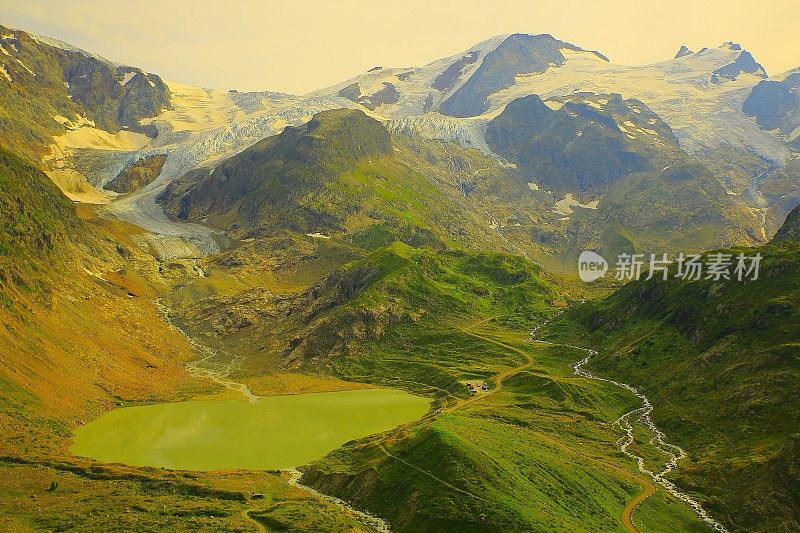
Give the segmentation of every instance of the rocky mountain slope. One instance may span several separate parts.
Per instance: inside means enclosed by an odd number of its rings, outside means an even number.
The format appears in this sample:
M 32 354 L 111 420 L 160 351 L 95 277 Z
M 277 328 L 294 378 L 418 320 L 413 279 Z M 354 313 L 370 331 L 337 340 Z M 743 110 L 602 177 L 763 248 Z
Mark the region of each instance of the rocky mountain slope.
M 800 242 L 800 206 L 798 206 L 789 214 L 783 226 L 777 232 L 772 242 L 774 243 L 783 242 Z
M 631 172 L 653 169 L 660 163 L 673 161 L 683 154 L 671 129 L 642 103 L 636 100 L 624 100 L 618 95 L 579 94 L 559 102 L 553 99 L 546 104 L 536 95 L 519 98 L 508 104 L 502 113 L 488 123 L 486 133 L 487 142 L 493 151 L 516 165 L 538 185 L 553 190 L 601 196 L 608 187 Z
M 743 112 L 749 116 L 755 117 L 759 126 L 763 129 L 769 131 L 776 130 L 780 133 L 790 146 L 796 149 L 800 148 L 800 70 L 794 70 L 777 77 L 761 81 L 752 90 L 743 104 Z
M 157 115 L 169 106 L 170 93 L 161 78 L 132 67 L 121 66 L 65 44 L 16 30 L 0 26 L 0 96 L 3 102 L 0 118 L 0 126 L 6 133 L 1 140 L 2 146 L 25 155 L 32 163 L 46 154 L 45 147 L 51 144 L 52 137 L 64 135 L 81 125 L 97 135 L 113 137 L 122 131 L 154 137 L 156 131 L 142 125 L 139 120 Z

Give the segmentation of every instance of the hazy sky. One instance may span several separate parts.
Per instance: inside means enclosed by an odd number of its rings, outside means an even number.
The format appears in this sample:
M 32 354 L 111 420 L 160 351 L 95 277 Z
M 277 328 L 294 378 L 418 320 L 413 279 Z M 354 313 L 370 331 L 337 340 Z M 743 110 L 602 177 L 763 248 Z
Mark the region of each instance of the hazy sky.
M 797 0 L 615 1 L 461 0 L 333 1 L 167 0 L 56 0 L 0 0 L 0 23 L 58 38 L 121 63 L 134 65 L 176 81 L 220 89 L 271 90 L 301 93 L 332 85 L 374 66 L 417 66 L 459 52 L 484 39 L 502 33 L 548 33 L 582 47 L 599 50 L 616 63 L 639 64 L 672 58 L 682 43 L 694 50 L 732 40 L 746 47 L 773 75 L 800 66 L 800 4 Z

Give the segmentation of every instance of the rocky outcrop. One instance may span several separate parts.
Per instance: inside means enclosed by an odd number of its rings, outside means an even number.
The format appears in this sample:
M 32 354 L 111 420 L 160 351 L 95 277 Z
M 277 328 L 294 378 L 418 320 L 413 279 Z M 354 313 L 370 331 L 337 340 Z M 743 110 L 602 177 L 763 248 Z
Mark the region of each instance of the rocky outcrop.
M 777 130 L 793 148 L 800 149 L 800 135 L 796 134 L 800 126 L 800 69 L 796 69 L 780 78 L 760 81 L 752 90 L 743 104 L 742 110 L 747 116 L 755 117 L 758 124 L 763 130 Z
M 736 80 L 740 75 L 745 73 L 754 75 L 759 77 L 766 78 L 767 76 L 765 69 L 758 63 L 748 51 L 744 50 L 737 43 L 724 43 L 721 48 L 725 48 L 730 50 L 741 51 L 734 62 L 712 71 L 711 82 L 717 84 L 727 81 Z
M 359 83 L 354 83 L 345 87 L 339 91 L 338 95 L 360 104 L 373 111 L 378 107 L 382 105 L 395 103 L 399 101 L 400 95 L 395 85 L 384 81 L 383 88 L 372 94 L 368 94 L 362 95 Z
M 618 95 L 599 96 L 579 93 L 556 109 L 551 108 L 535 95 L 520 98 L 510 103 L 502 113 L 487 125 L 486 140 L 493 151 L 526 170 L 539 184 L 557 190 L 599 193 L 601 189 L 629 173 L 649 168 L 654 153 L 677 151 L 678 142 L 670 128 L 658 116 L 637 100 L 624 100 Z
M 146 157 L 134 162 L 123 168 L 117 176 L 111 181 L 104 185 L 104 189 L 120 193 L 129 193 L 137 190 L 153 182 L 160 174 L 167 157 L 167 155 L 159 154 Z

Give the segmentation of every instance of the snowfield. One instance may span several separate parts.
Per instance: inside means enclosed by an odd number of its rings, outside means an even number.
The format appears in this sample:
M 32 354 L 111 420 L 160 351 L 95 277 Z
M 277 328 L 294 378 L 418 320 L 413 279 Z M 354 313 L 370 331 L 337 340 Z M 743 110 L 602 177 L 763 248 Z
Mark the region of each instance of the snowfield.
M 760 129 L 755 120 L 740 110 L 751 89 L 767 75 L 745 50 L 731 43 L 695 52 L 682 50 L 679 57 L 647 66 L 614 65 L 595 52 L 562 48 L 563 65 L 551 63 L 540 73 L 517 72 L 510 87 L 495 91 L 486 97 L 487 110 L 478 116 L 458 118 L 441 113 L 441 105 L 477 73 L 485 58 L 509 37 L 503 34 L 478 44 L 465 51 L 420 67 L 396 68 L 377 67 L 341 83 L 303 96 L 271 92 L 243 93 L 196 87 L 165 80 L 171 94 L 171 108 L 141 123 L 155 126 L 158 133 L 154 139 L 132 132 L 105 133 L 85 121 L 54 117 L 71 130 L 56 139 L 48 157 L 55 181 L 82 189 L 65 192 L 82 201 L 108 202 L 108 209 L 124 220 L 136 223 L 153 233 L 153 244 L 166 257 L 191 257 L 217 249 L 215 233 L 201 226 L 169 220 L 154 200 L 172 180 L 198 167 L 213 169 L 216 163 L 283 129 L 307 122 L 317 112 L 338 108 L 355 108 L 383 122 L 390 131 L 434 140 L 452 141 L 494 156 L 483 137 L 488 122 L 501 113 L 510 101 L 536 93 L 550 109 L 558 109 L 577 92 L 598 94 L 597 99 L 582 98 L 589 105 L 602 110 L 612 93 L 642 101 L 671 127 L 684 150 L 690 153 L 722 146 L 736 147 L 781 166 L 790 152 L 780 135 Z M 160 176 L 152 184 L 132 194 L 116 196 L 101 190 L 129 161 L 157 154 L 168 155 Z M 85 177 L 69 165 L 74 150 L 95 149 L 103 160 Z M 652 120 L 621 121 L 619 128 L 631 138 L 659 139 Z M 567 219 L 575 208 L 595 209 L 598 200 L 583 205 L 569 194 L 554 205 L 554 212 Z M 118 80 L 123 85 L 140 71 L 134 68 Z M 8 70 L 2 68 L 0 74 L 11 82 Z M 50 40 L 60 47 L 70 46 Z M 496 156 L 502 164 L 514 167 Z M 643 112 L 632 106 L 633 113 Z

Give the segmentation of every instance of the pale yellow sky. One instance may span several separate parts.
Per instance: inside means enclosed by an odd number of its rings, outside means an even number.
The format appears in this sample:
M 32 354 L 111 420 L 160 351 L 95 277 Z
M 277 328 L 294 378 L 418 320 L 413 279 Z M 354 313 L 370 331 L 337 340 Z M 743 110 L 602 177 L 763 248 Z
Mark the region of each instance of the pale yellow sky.
M 584 48 L 599 50 L 616 63 L 643 64 L 672 58 L 682 43 L 694 50 L 732 40 L 749 50 L 771 75 L 800 66 L 800 3 L 796 0 L 725 0 L 650 2 L 622 0 L 611 1 L 467 0 L 336 1 L 166 0 L 57 0 L 0 0 L 0 23 L 55 37 L 122 63 L 134 65 L 176 81 L 224 89 L 269 90 L 304 93 L 342 81 L 374 66 L 417 66 L 459 52 L 484 39 L 502 33 L 548 33 Z

